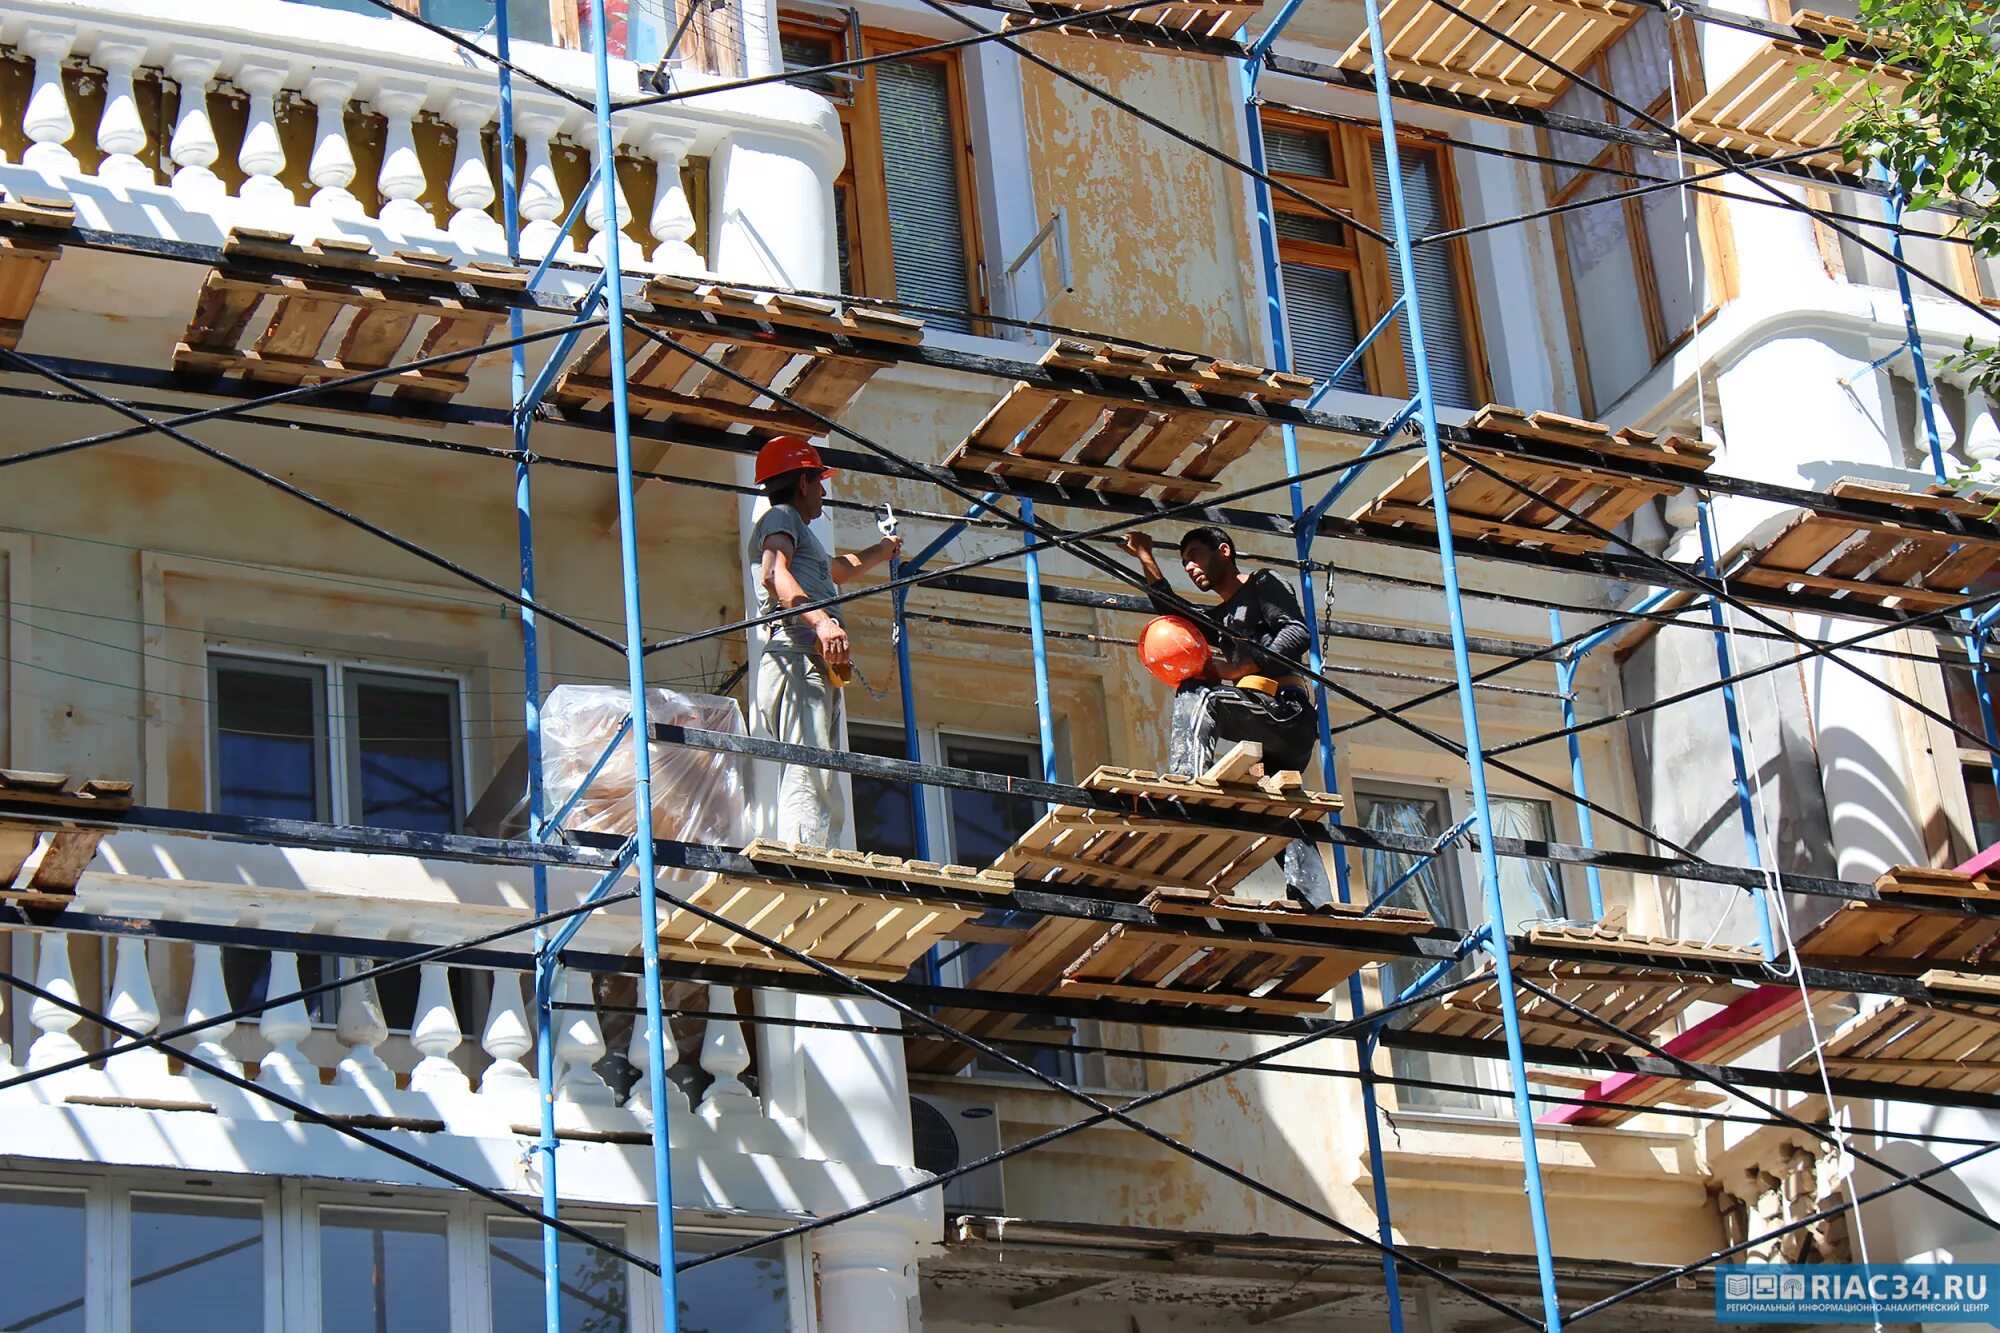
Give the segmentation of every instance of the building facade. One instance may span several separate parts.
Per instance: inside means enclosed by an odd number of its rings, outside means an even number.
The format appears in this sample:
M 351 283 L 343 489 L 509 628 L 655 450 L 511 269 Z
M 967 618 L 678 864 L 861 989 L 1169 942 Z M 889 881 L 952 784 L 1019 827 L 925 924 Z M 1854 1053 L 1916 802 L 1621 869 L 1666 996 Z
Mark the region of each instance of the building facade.
M 516 80 L 503 131 L 484 0 L 243 0 L 227 9 L 143 0 L 15 0 L 0 17 L 0 219 L 9 256 L 54 247 L 1 382 L 12 428 L 0 466 L 0 754 L 7 769 L 130 782 L 145 809 L 446 835 L 518 836 L 526 709 L 555 686 L 622 686 L 619 500 L 603 403 L 582 369 L 533 421 L 520 482 L 508 352 L 388 374 L 370 393 L 199 415 L 252 396 L 526 336 L 530 381 L 617 242 L 634 294 L 675 279 L 875 302 L 921 324 L 922 357 L 871 366 L 832 446 L 942 463 L 1061 336 L 1191 353 L 1328 380 L 1316 410 L 1380 424 L 1417 390 L 1403 321 L 1353 356 L 1402 291 L 1386 251 L 1392 171 L 1373 94 L 1339 76 L 1365 27 L 1360 4 L 1307 0 L 1246 98 L 1243 62 L 1056 32 L 933 50 L 1003 16 L 907 1 L 613 5 L 605 34 L 576 0 L 506 0 Z M 197 824 L 113 831 L 80 870 L 71 914 L 9 917 L 0 964 L 39 992 L 0 986 L 0 1078 L 64 1066 L 120 1039 L 60 999 L 188 1053 L 143 1049 L 0 1088 L 0 1235 L 24 1262 L 0 1280 L 0 1327 L 121 1333 L 186 1328 L 543 1328 L 539 1060 L 553 1069 L 565 1329 L 660 1328 L 658 1280 L 585 1236 L 657 1264 L 649 1138 L 669 1132 L 680 1259 L 744 1247 L 680 1275 L 678 1328 L 738 1333 L 1385 1327 L 1376 1233 L 1384 1187 L 1396 1245 L 1520 1310 L 1537 1308 L 1536 1249 L 1504 1062 L 1406 1044 L 1328 1041 L 1158 1103 L 1145 1122 L 1279 1192 L 1274 1198 L 1111 1122 L 808 1234 L 754 1244 L 1089 1115 L 1077 1099 L 986 1057 L 942 1057 L 881 1004 L 828 989 L 668 982 L 675 1058 L 663 1107 L 646 1097 L 629 900 L 584 919 L 539 1044 L 526 938 L 231 1019 L 218 1017 L 383 961 L 367 944 L 442 947 L 585 899 L 596 862 L 533 869 L 397 848 L 203 835 Z M 1967 338 L 1986 342 L 1994 275 L 1947 239 L 1906 242 L 1921 279 L 1907 307 L 1878 241 L 1879 194 L 1767 173 L 1584 203 L 1704 165 L 1643 146 L 1647 117 L 1675 124 L 1770 44 L 1770 35 L 1638 5 L 1549 106 L 1620 138 L 1412 100 L 1393 131 L 1415 252 L 1432 388 L 1449 425 L 1498 402 L 1708 443 L 1717 475 L 1825 492 L 1844 479 L 1924 490 L 1932 439 L 1955 466 L 2000 458 L 1993 402 L 1943 364 Z M 1652 591 L 1525 560 L 1467 562 L 1465 616 L 1483 668 L 1521 658 L 1478 696 L 1488 751 L 1635 707 L 1635 717 L 1511 752 L 1490 777 L 1496 835 L 1772 868 L 1781 932 L 1804 933 L 1834 904 L 1783 889 L 1784 874 L 1869 882 L 1894 866 L 1956 866 L 1995 839 L 2000 807 L 1961 638 L 1934 625 L 1771 670 L 1737 691 L 1754 842 L 1746 838 L 1720 701 L 1705 610 L 1553 666 L 1539 651 Z M 1043 635 L 1030 634 L 1018 527 L 987 512 L 937 557 L 987 567 L 846 607 L 860 676 L 844 691 L 848 750 L 1027 779 L 1166 767 L 1170 695 L 1137 662 L 1129 588 L 1071 550 L 1041 553 Z M 1580 1304 L 1820 1209 L 1875 1178 L 1794 1127 L 1702 1119 L 1700 1098 L 1608 1125 L 1544 1123 L 1536 1133 L 1559 1289 Z M 1349 535 L 1313 546 L 1328 674 L 1403 721 L 1335 696 L 1329 707 L 1349 825 L 1440 840 L 1473 813 L 1436 550 Z M 757 394 L 704 417 L 663 389 L 633 409 L 710 430 L 639 429 L 634 530 L 653 685 L 753 705 L 761 642 L 744 555 L 755 431 L 787 419 Z M 1511 921 L 1591 922 L 1595 895 L 1637 935 L 1754 946 L 1758 893 L 1734 885 L 1510 858 L 1499 887 Z M 1115 1106 L 1281 1038 L 1063 1016 L 1017 1032 L 1016 1057 Z M 1042 814 L 1020 795 L 909 786 L 843 775 L 841 846 L 987 866 Z M 1983 1258 L 1992 1242 L 1975 1221 L 1908 1190 L 1759 1250 L 1758 1257 Z M 1790 513 L 1767 498 L 1683 491 L 1648 500 L 1620 528 L 1641 551 L 1694 566 L 1708 512 L 1721 569 Z M 1344 879 L 1362 901 L 1388 889 L 1458 934 L 1487 923 L 1478 857 L 1460 840 L 1431 859 L 1350 848 Z M 842 473 L 825 533 L 835 550 L 866 546 L 887 503 L 914 553 L 965 511 L 963 499 L 888 465 Z M 1842 1124 L 1904 1171 L 1944 1160 L 1931 1136 L 1991 1138 L 1991 1111 L 1847 1100 Z M 1289 520 L 1287 476 L 1352 460 L 1372 432 L 1300 429 L 1296 469 L 1271 430 L 1209 491 Z M 1402 1316 L 1431 1330 L 1501 1327 L 1508 1318 L 1433 1275 L 1405 1268 Z M 614 99 L 678 94 L 614 117 L 618 217 L 594 193 L 593 46 L 606 42 Z M 1706 1325 L 1710 1289 L 1668 1286 L 1601 1318 L 1639 1329 Z M 936 983 L 972 987 L 1023 922 L 994 922 L 933 954 Z M 521 492 L 533 502 L 537 679 L 522 668 Z M 1797 654 L 1751 617 L 1730 620 L 1738 668 Z M 1292 541 L 1276 528 L 1235 533 L 1246 561 L 1298 572 Z M 771 773 L 753 765 L 736 840 L 770 829 Z M 1851 638 L 1877 621 L 1775 612 L 1811 639 Z M 1792 1069 L 1808 1034 L 1796 1028 L 1737 1062 Z M 1415 979 L 1402 961 L 1362 972 L 1373 1005 Z M 1363 468 L 1342 517 L 1414 458 Z M 1931 422 L 1904 350 L 1914 327 L 1927 351 Z M 2000 1185 L 1971 1166 L 1950 1187 L 1985 1208 Z M 502 224 L 507 176 L 519 182 L 518 265 Z M 510 325 L 506 295 L 533 286 L 543 305 Z M 1240 165 L 1256 152 L 1278 189 L 1262 194 Z M 449 270 L 456 297 L 406 294 Z M 1073 529 L 1113 516 L 1045 509 Z

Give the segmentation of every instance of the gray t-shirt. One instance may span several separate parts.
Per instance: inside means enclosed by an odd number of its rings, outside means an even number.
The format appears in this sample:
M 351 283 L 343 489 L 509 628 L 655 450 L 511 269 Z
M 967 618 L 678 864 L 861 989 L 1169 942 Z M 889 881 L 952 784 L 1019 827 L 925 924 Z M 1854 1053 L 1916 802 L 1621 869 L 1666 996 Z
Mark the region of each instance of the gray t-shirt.
M 796 509 L 788 505 L 774 505 L 756 521 L 748 542 L 749 559 L 760 572 L 757 578 L 759 612 L 764 616 L 783 609 L 761 578 L 762 555 L 766 539 L 777 534 L 789 537 L 793 544 L 789 569 L 808 598 L 817 601 L 835 596 L 839 591 L 832 579 L 830 557 Z M 817 651 L 817 636 L 802 616 L 791 616 L 769 626 L 770 633 L 766 651 L 805 653 Z M 838 608 L 828 608 L 828 613 L 839 619 Z

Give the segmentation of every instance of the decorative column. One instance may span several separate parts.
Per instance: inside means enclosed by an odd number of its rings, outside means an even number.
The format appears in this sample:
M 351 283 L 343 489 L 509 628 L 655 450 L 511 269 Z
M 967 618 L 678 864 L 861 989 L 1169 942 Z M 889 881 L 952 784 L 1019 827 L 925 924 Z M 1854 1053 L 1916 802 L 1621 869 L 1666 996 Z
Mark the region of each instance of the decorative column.
M 446 105 L 445 116 L 456 132 L 458 145 L 446 195 L 455 210 L 446 229 L 461 245 L 497 251 L 504 249 L 504 230 L 488 211 L 497 197 L 493 176 L 484 151 L 483 133 L 498 111 L 498 100 L 494 95 L 466 90 L 453 90 Z
M 843 150 L 837 136 L 818 136 L 817 143 L 799 135 L 782 135 L 747 129 L 733 132 L 709 159 L 718 203 L 712 214 L 717 224 L 708 257 L 710 269 L 729 280 L 773 285 L 811 291 L 832 291 L 838 285 L 833 184 Z
M 819 1302 L 818 1333 L 872 1333 L 909 1327 L 911 1301 L 915 1298 L 916 1242 L 908 1229 L 889 1219 L 874 1219 L 864 1216 L 815 1232 L 811 1236 Z
M 78 174 L 81 166 L 66 145 L 75 131 L 62 76 L 63 63 L 71 51 L 77 33 L 73 26 L 43 20 L 28 24 L 16 44 L 33 58 L 33 82 L 22 125 L 31 143 L 22 156 L 24 165 L 49 174 Z
M 290 72 L 286 65 L 247 60 L 238 67 L 233 81 L 249 95 L 248 119 L 237 162 L 247 176 L 240 194 L 245 201 L 265 205 L 292 205 L 296 202 L 290 189 L 279 178 L 286 165 L 285 148 L 276 122 L 275 97 Z
M 551 161 L 551 142 L 565 119 L 564 111 L 518 102 L 515 122 L 524 145 L 524 170 L 521 175 L 519 209 L 523 221 L 520 239 L 521 259 L 539 260 L 553 250 L 575 252 L 571 241 L 558 230 L 559 220 L 564 216 L 566 205 Z
M 159 1029 L 161 1012 L 150 977 L 147 942 L 141 937 L 121 937 L 116 941 L 112 994 L 105 1013 L 114 1022 L 137 1033 L 150 1034 Z M 105 1068 L 119 1088 L 129 1093 L 165 1083 L 170 1077 L 166 1054 L 156 1047 L 140 1046 L 107 1060 Z M 114 1033 L 111 1040 L 122 1042 L 129 1039 Z
M 591 147 L 591 160 L 596 171 L 609 173 L 614 185 L 613 195 L 618 217 L 614 223 L 607 218 L 601 184 L 591 188 L 585 202 L 584 217 L 593 234 L 586 252 L 600 264 L 605 263 L 607 226 L 615 226 L 622 231 L 634 215 L 623 185 L 616 172 L 617 149 L 623 142 L 629 127 L 614 121 L 611 128 L 613 160 L 606 164 L 600 156 L 598 142 L 593 135 Z M 630 267 L 630 261 L 640 257 L 639 247 L 625 238 L 621 251 L 621 259 Z
M 357 172 L 346 125 L 346 109 L 356 90 L 359 76 L 355 71 L 317 67 L 306 85 L 306 95 L 316 108 L 316 139 L 307 174 L 316 189 L 309 206 L 332 217 L 358 218 L 365 215 L 360 201 L 348 190 Z
M 383 198 L 380 214 L 381 221 L 404 232 L 436 230 L 436 221 L 420 201 L 427 184 L 422 163 L 414 143 L 414 118 L 421 109 L 428 94 L 428 86 L 415 80 L 385 80 L 374 95 L 374 105 L 384 115 L 387 125 L 383 159 L 377 182 Z
M 564 967 L 554 989 L 555 999 L 577 1007 L 560 1010 L 554 1015 L 555 1053 L 558 1071 L 558 1101 L 587 1106 L 615 1106 L 615 1093 L 592 1066 L 608 1051 L 596 1018 L 589 974 Z
M 1994 402 L 1977 389 L 1967 388 L 1968 422 L 1963 450 L 1971 464 L 1986 478 L 2000 472 L 2000 420 L 1996 420 Z
M 234 1074 L 242 1074 L 242 1062 L 225 1044 L 236 1026 L 235 1020 L 209 1021 L 228 1012 L 232 1009 L 225 982 L 220 945 L 197 944 L 192 947 L 193 964 L 182 1026 L 192 1029 L 186 1039 L 193 1041 L 192 1056 Z M 205 907 L 188 910 L 187 919 L 202 925 L 226 926 L 235 924 L 237 913 L 227 908 Z M 195 1078 L 214 1078 L 207 1071 L 188 1066 L 186 1073 Z
M 635 1015 L 627 1048 L 626 1057 L 638 1074 L 625 1102 L 625 1108 L 650 1127 L 655 1121 L 648 1083 L 651 1055 L 644 1015 Z M 690 1110 L 685 1090 L 671 1077 L 671 1068 L 664 1084 L 669 1107 L 669 1125 L 674 1117 L 688 1114 Z M 665 1049 L 670 1055 L 677 1051 L 670 1032 L 666 1034 Z
M 422 964 L 416 1010 L 411 1029 L 411 1041 L 422 1057 L 410 1075 L 411 1090 L 434 1095 L 463 1095 L 471 1092 L 468 1078 L 450 1057 L 464 1039 L 450 984 L 450 968 L 444 963 Z M 452 942 L 458 936 L 449 930 L 417 931 L 417 940 L 432 945 Z
M 175 194 L 190 202 L 210 200 L 224 195 L 223 181 L 210 169 L 220 154 L 207 106 L 208 87 L 220 64 L 220 52 L 208 49 L 192 48 L 174 52 L 166 69 L 179 88 L 179 106 L 175 127 L 169 143 L 169 154 L 176 167 L 170 185 Z
M 83 1047 L 70 1033 L 80 1020 L 79 1015 L 55 1001 L 37 996 L 29 1010 L 30 1021 L 38 1033 L 27 1053 L 26 1068 L 31 1071 L 39 1070 L 85 1054 Z M 71 1003 L 78 1003 L 78 993 L 73 979 L 69 949 L 70 937 L 67 932 L 51 931 L 37 934 L 38 955 L 36 984 L 40 989 Z
M 493 1060 L 482 1074 L 478 1090 L 483 1094 L 534 1096 L 537 1090 L 537 1077 L 521 1061 L 533 1048 L 533 1031 L 527 1019 L 522 990 L 522 976 L 509 972 L 495 972 L 487 1020 L 481 1038 L 481 1047 Z
M 741 1075 L 748 1070 L 751 1060 L 740 1022 L 733 1017 L 713 1017 L 708 1020 L 701 1050 L 700 1065 L 713 1079 L 703 1098 L 698 1114 L 711 1124 L 729 1115 L 760 1115 L 758 1099 L 742 1081 Z M 726 986 L 709 986 L 707 998 L 708 1008 L 713 1014 L 734 1016 L 737 1012 L 734 989 Z
M 268 1048 L 259 1062 L 258 1084 L 296 1096 L 321 1085 L 317 1068 L 299 1047 L 312 1031 L 311 1015 L 305 1000 L 294 998 L 267 1008 L 260 1014 L 257 1027 Z M 270 953 L 265 988 L 266 999 L 294 994 L 302 988 L 296 953 L 283 950 Z M 315 928 L 311 912 L 266 910 L 261 920 L 265 929 L 289 933 L 307 933 Z
M 389 1030 L 373 979 L 346 985 L 340 989 L 336 1035 L 349 1052 L 337 1065 L 335 1084 L 387 1096 L 395 1091 L 394 1075 L 376 1050 L 388 1038 Z M 351 975 L 371 965 L 357 960 L 342 960 L 343 975 Z
M 90 58 L 105 71 L 105 101 L 96 136 L 97 145 L 106 155 L 97 172 L 99 178 L 116 184 L 149 186 L 155 183 L 154 171 L 136 156 L 146 145 L 146 131 L 137 106 L 134 87 L 134 72 L 145 52 L 145 43 L 120 39 L 100 38 Z
M 639 146 L 657 165 L 657 184 L 648 226 L 657 243 L 649 258 L 663 273 L 694 274 L 705 270 L 702 258 L 689 243 L 697 228 L 680 175 L 687 151 L 693 142 L 692 132 L 675 128 L 651 129 Z

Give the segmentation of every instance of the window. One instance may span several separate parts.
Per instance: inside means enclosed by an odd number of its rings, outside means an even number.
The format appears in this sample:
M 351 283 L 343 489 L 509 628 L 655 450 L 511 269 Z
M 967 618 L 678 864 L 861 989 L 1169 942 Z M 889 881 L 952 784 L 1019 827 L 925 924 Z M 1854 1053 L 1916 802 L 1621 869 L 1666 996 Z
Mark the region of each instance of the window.
M 1396 887 L 1387 904 L 1423 911 L 1460 933 L 1486 920 L 1478 861 L 1460 840 L 1451 850 L 1426 862 L 1411 854 L 1362 850 L 1358 859 L 1362 888 L 1370 902 Z M 1390 1047 L 1391 1068 L 1396 1077 L 1450 1086 L 1397 1086 L 1397 1103 L 1403 1108 L 1484 1113 L 1492 1109 L 1492 1098 L 1484 1090 L 1504 1087 L 1504 1077 L 1493 1062 L 1460 1055 Z M 1357 787 L 1354 798 L 1356 820 L 1371 831 L 1435 840 L 1471 811 L 1469 796 L 1439 789 L 1371 784 Z M 1504 857 L 1499 860 L 1500 890 L 1509 930 L 1517 930 L 1529 921 L 1563 919 L 1568 914 L 1562 882 L 1554 864 Z M 1489 802 L 1497 837 L 1553 840 L 1553 811 L 1547 802 L 1495 795 Z M 1428 970 L 1425 961 L 1408 959 L 1391 962 L 1384 970 L 1383 1003 L 1391 1002 Z
M 543 1230 L 532 1222 L 495 1218 L 488 1223 L 488 1276 L 494 1333 L 544 1333 Z M 562 1322 L 564 1333 L 628 1333 L 632 1326 L 627 1265 L 615 1256 L 567 1235 L 557 1238 L 563 1295 Z M 623 1228 L 591 1228 L 591 1234 L 622 1247 L 627 1243 Z
M 858 774 L 852 777 L 856 845 L 860 850 L 913 859 L 918 853 L 912 784 Z M 856 753 L 900 760 L 908 757 L 901 733 L 856 726 L 850 726 L 849 747 Z
M 82 1192 L 0 1188 L 0 1247 L 8 1256 L 6 1281 L 0 1282 L 0 1328 L 48 1333 L 83 1333 L 86 1329 L 86 1199 Z
M 1295 370 L 1320 377 L 1332 376 L 1401 291 L 1400 275 L 1381 244 L 1294 198 L 1273 193 L 1287 332 Z M 1363 129 L 1268 113 L 1261 122 L 1270 174 L 1316 201 L 1367 224 L 1386 229 L 1390 210 L 1387 162 L 1379 137 Z M 1488 397 L 1463 241 L 1416 248 L 1418 291 L 1434 394 L 1446 406 L 1471 407 Z M 1448 160 L 1441 146 L 1411 138 L 1399 141 L 1401 182 L 1411 234 L 1419 237 L 1458 225 Z M 1414 390 L 1414 356 L 1406 322 L 1398 321 L 1401 356 L 1385 334 L 1338 383 L 1339 388 L 1406 399 Z
M 446 1214 L 321 1207 L 318 1212 L 320 1328 L 323 1333 L 342 1333 L 356 1329 L 373 1329 L 377 1333 L 423 1333 L 451 1327 L 451 1282 Z
M 964 332 L 985 331 L 975 316 L 987 311 L 963 67 L 953 52 L 865 66 L 851 77 L 803 75 L 795 83 L 838 98 L 848 85 L 853 93 L 838 104 L 847 146 L 846 164 L 834 187 L 841 289 L 856 295 L 889 298 L 963 314 L 923 313 L 929 326 Z M 857 37 L 848 29 L 788 15 L 781 22 L 781 49 L 788 68 L 802 68 L 919 45 L 919 41 L 867 29 Z
M 1992 753 L 1951 732 L 1950 741 L 1956 746 L 1957 768 L 1964 787 L 1972 823 L 1973 852 L 2000 842 L 2000 794 L 1994 786 Z M 1963 662 L 1963 649 L 1949 641 L 1940 641 L 1939 648 L 1948 699 L 1948 715 L 1960 726 L 1975 735 L 1987 734 L 1972 673 Z M 1995 692 L 1989 669 L 1989 699 Z
M 475 33 L 488 28 L 494 23 L 495 12 L 493 0 L 395 0 L 396 7 L 444 26 Z M 511 40 L 553 42 L 552 0 L 508 0 L 509 35 Z M 388 17 L 380 6 L 365 0 L 301 0 L 315 6 L 381 17 Z
M 1559 261 L 1565 275 L 1566 306 L 1588 412 L 1602 412 L 1630 388 L 1689 330 L 1711 304 L 1700 242 L 1689 234 L 1700 198 L 1684 191 L 1661 190 L 1632 199 L 1603 203 L 1557 215 L 1554 223 Z M 1698 57 L 1691 44 L 1659 12 L 1647 10 L 1619 40 L 1578 72 L 1659 120 L 1672 122 L 1674 105 L 1689 107 L 1699 96 Z M 1675 160 L 1586 137 L 1544 131 L 1543 152 L 1569 165 L 1546 167 L 1550 199 L 1557 204 L 1609 197 L 1650 181 L 1638 177 L 1673 177 Z M 1644 124 L 1579 84 L 1572 84 L 1550 109 L 1567 115 L 1640 127 Z
M 379 827 L 443 833 L 460 831 L 464 800 L 460 682 L 453 678 L 382 671 L 368 666 L 341 662 L 305 662 L 214 653 L 209 660 L 212 810 L 227 814 L 364 824 Z M 261 1000 L 269 963 L 265 953 L 232 949 L 225 954 L 231 997 L 238 1004 Z M 413 969 L 377 983 L 391 1024 L 402 1027 L 414 1012 L 418 979 Z M 327 977 L 320 957 L 299 958 L 302 985 L 313 986 Z M 333 1022 L 337 995 L 329 992 L 308 1002 L 316 1020 Z
M 131 1197 L 131 1333 L 193 1333 L 197 1330 L 256 1328 L 264 1322 L 266 1307 L 263 1205 L 253 1200 L 194 1199 L 137 1194 Z

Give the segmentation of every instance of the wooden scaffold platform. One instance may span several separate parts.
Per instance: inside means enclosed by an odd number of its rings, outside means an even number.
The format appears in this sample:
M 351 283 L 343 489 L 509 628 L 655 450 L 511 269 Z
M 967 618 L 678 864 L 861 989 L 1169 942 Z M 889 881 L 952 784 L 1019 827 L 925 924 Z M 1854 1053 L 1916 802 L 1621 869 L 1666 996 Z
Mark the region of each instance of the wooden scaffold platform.
M 1386 0 L 1380 16 L 1390 76 L 1397 81 L 1510 104 L 1545 109 L 1569 87 L 1569 77 L 1553 65 L 1579 70 L 1618 39 L 1643 11 L 1642 6 L 1617 0 L 1475 0 L 1462 6 L 1467 13 L 1518 40 L 1540 56 L 1529 55 L 1484 32 L 1466 19 L 1427 0 Z M 1337 62 L 1345 69 L 1368 72 L 1374 67 L 1371 43 L 1365 30 Z
M 0 799 L 46 813 L 48 818 L 36 820 L 0 819 L 0 899 L 26 907 L 65 909 L 74 898 L 78 877 L 92 860 L 108 830 L 67 822 L 65 815 L 95 822 L 116 818 L 133 805 L 131 782 L 96 779 L 77 781 L 66 775 L 0 769 Z M 32 859 L 35 868 L 25 870 Z
M 60 244 L 24 237 L 0 235 L 0 347 L 16 348 L 44 285 L 48 270 L 61 253 Z M 0 221 L 23 224 L 36 228 L 69 229 L 74 223 L 74 207 L 67 202 L 9 196 L 0 200 Z

